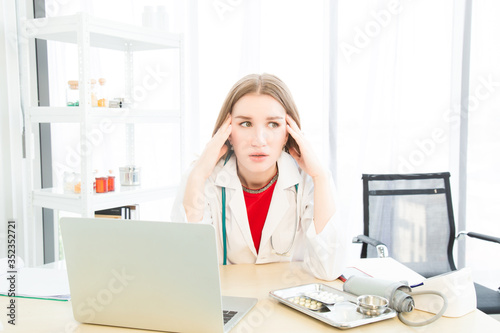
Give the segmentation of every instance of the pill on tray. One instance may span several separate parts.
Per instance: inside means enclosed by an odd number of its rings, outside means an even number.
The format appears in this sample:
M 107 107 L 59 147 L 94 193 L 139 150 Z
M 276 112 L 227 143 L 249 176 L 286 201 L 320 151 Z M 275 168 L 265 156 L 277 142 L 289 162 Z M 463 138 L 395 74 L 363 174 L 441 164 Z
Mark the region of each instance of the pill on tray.
M 307 292 L 300 296 L 288 297 L 287 300 L 292 303 L 299 305 L 307 309 L 316 311 L 321 309 L 323 306 L 323 304 L 329 304 L 327 300 L 332 298 L 332 294 L 334 299 L 338 300 L 338 295 L 331 293 L 325 292 Z M 323 293 L 322 298 L 326 300 L 322 302 L 320 300 L 320 294 Z
M 326 304 L 332 304 L 343 301 L 344 297 L 337 295 L 337 294 L 325 291 L 316 291 L 314 292 L 307 292 L 305 295 L 314 299 L 318 301 L 320 301 Z

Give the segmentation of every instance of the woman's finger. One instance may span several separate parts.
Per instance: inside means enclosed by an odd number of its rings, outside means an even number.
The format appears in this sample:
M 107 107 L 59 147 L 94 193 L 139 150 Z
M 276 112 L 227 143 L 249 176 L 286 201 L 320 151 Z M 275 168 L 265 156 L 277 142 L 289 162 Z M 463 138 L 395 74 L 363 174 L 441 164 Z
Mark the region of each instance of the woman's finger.
M 287 122 L 293 130 L 299 133 L 301 131 L 294 119 L 289 115 L 287 115 Z
M 226 132 L 229 126 L 230 128 L 231 124 L 231 118 L 229 114 L 228 116 L 219 128 L 216 133 L 216 136 L 218 133 L 225 132 Z
M 290 155 L 298 162 L 300 161 L 301 157 L 301 156 L 293 146 L 289 151 Z
M 218 130 L 214 136 L 215 137 L 211 140 L 216 140 L 216 142 L 222 146 L 226 141 L 230 135 L 232 130 L 231 118 L 229 117 L 228 117 Z
M 288 128 L 290 133 L 295 140 L 299 143 L 299 141 L 302 141 L 302 136 L 303 136 L 301 131 L 297 124 L 293 119 L 293 118 L 288 115 L 287 116 L 287 128 Z
M 300 147 L 303 146 L 304 142 L 303 137 L 299 129 L 299 131 L 298 131 L 294 129 L 288 124 L 287 125 L 287 129 L 290 134 Z

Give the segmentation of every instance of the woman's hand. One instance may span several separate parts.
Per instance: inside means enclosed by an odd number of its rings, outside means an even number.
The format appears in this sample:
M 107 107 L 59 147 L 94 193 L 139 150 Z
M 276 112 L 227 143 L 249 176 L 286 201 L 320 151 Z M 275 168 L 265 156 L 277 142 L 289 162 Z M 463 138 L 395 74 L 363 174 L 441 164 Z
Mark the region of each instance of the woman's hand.
M 223 155 L 228 151 L 228 147 L 225 143 L 231 133 L 232 128 L 231 121 L 231 116 L 229 115 L 216 133 L 207 144 L 201 156 L 196 163 L 195 167 L 193 171 L 199 174 L 200 177 L 207 179 L 213 171 L 214 167 Z
M 185 194 L 184 192 L 183 204 L 188 222 L 200 222 L 203 218 L 205 203 L 204 186 L 206 181 L 211 174 L 220 158 L 227 152 L 228 148 L 225 143 L 231 133 L 231 116 L 229 115 L 217 132 L 207 144 L 201 156 L 197 161 L 190 174 L 187 180 Z
M 303 134 L 294 120 L 287 114 L 287 128 L 288 132 L 296 141 L 300 149 L 300 154 L 293 148 L 290 149 L 290 154 L 297 162 L 302 170 L 308 174 L 313 179 L 314 185 L 314 222 L 316 233 L 319 234 L 324 228 L 333 215 L 335 214 L 336 208 L 328 171 L 324 168 L 314 152 L 310 143 L 305 139 Z
M 325 176 L 327 172 L 326 171 L 317 157 L 311 145 L 308 141 L 304 136 L 297 124 L 288 114 L 286 118 L 287 124 L 287 130 L 290 135 L 294 138 L 298 145 L 300 149 L 300 153 L 294 148 L 290 148 L 289 152 L 292 157 L 296 160 L 301 169 L 314 179 L 320 176 Z

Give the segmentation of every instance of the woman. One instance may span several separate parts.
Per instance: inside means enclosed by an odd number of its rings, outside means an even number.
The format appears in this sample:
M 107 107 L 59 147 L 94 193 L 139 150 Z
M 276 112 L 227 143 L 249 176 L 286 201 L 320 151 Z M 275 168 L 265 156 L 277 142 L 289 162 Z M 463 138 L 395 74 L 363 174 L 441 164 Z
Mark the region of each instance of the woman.
M 307 267 L 316 277 L 327 280 L 336 279 L 343 271 L 346 254 L 346 240 L 339 222 L 337 208 L 335 204 L 333 182 L 329 173 L 321 164 L 301 132 L 298 112 L 289 90 L 283 82 L 275 76 L 267 74 L 257 75 L 247 75 L 234 85 L 225 100 L 216 123 L 212 139 L 207 144 L 201 156 L 194 164 L 182 186 L 175 204 L 172 219 L 178 221 L 212 223 L 217 231 L 220 263 L 229 264 L 304 261 Z

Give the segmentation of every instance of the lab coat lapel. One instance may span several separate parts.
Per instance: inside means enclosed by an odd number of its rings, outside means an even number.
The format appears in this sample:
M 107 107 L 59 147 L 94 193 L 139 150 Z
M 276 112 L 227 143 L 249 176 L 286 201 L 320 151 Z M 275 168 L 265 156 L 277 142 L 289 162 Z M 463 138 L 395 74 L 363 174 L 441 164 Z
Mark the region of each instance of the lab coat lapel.
M 290 204 L 287 199 L 286 191 L 291 189 L 283 189 L 279 188 L 279 181 L 278 179 L 272 198 L 271 202 L 262 233 L 261 242 L 261 246 L 267 243 L 275 230 L 282 220 L 285 214 L 289 210 Z
M 299 183 L 301 178 L 298 170 L 298 166 L 292 156 L 287 153 L 283 152 L 278 160 L 279 177 L 274 191 L 271 203 L 266 220 L 262 234 L 261 244 L 265 244 L 271 237 L 276 228 L 282 221 L 284 216 L 292 205 L 295 204 L 288 199 L 291 197 L 295 200 L 295 195 L 291 196 L 287 195 L 290 190 L 295 194 L 295 184 Z
M 257 252 L 254 244 L 249 225 L 247 211 L 240 180 L 237 175 L 236 160 L 234 154 L 222 168 L 217 177 L 215 183 L 217 186 L 226 187 L 226 201 L 227 206 L 225 211 L 229 212 L 228 217 L 232 216 L 235 219 L 228 218 L 228 223 L 235 220 L 238 226 L 241 231 L 247 245 L 254 255 L 257 256 Z
M 231 199 L 229 202 L 229 208 L 235 219 L 241 231 L 247 245 L 254 255 L 257 256 L 257 254 L 251 233 L 250 227 L 249 225 L 247 211 L 242 189 L 241 190 L 241 184 L 239 189 L 232 190 L 232 194 Z

